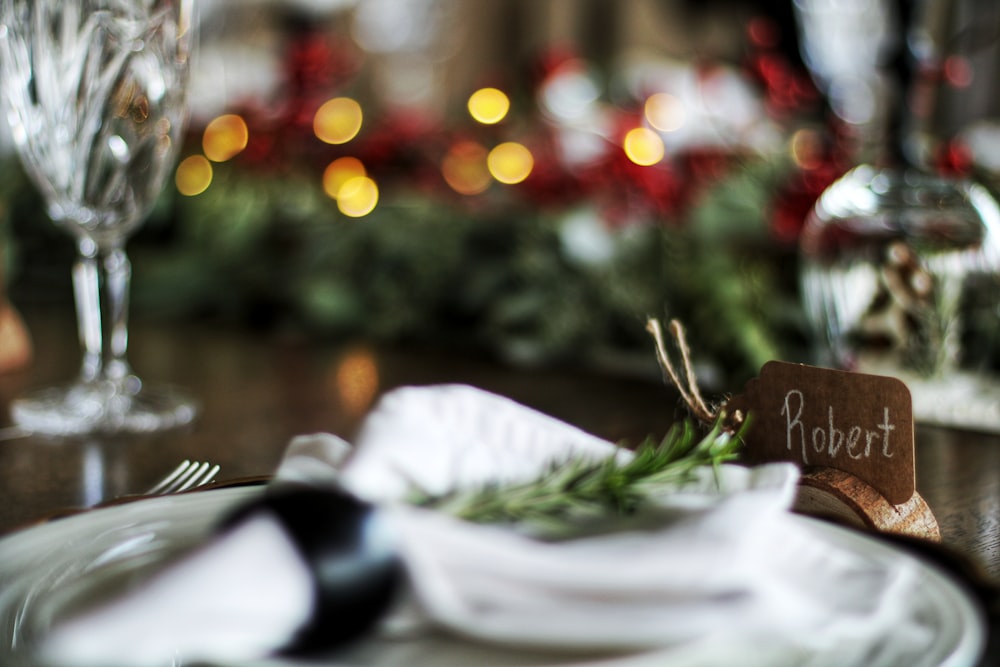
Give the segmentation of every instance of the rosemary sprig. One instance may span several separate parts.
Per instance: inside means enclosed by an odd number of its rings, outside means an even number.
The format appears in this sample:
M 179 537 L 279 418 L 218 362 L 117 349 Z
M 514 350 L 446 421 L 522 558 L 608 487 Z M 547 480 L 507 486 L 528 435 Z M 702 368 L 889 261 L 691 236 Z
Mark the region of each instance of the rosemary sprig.
M 716 469 L 723 463 L 737 459 L 741 434 L 731 434 L 723 428 L 724 417 L 720 416 L 708 433 L 699 438 L 696 427 L 688 420 L 675 424 L 661 441 L 649 438 L 636 447 L 632 458 L 622 463 L 613 455 L 600 462 L 573 459 L 554 465 L 538 478 L 529 482 L 510 485 L 491 484 L 479 489 L 433 497 L 429 496 L 415 499 L 416 504 L 431 507 L 473 522 L 488 523 L 528 524 L 549 532 L 563 532 L 568 525 L 592 518 L 633 514 L 652 498 L 667 493 L 694 479 L 697 470 L 706 466 Z

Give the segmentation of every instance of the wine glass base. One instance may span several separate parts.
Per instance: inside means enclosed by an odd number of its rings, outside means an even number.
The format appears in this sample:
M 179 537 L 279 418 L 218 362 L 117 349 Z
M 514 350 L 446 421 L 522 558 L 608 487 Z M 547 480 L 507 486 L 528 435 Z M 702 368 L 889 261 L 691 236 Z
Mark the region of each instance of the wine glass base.
M 125 382 L 117 383 L 106 381 L 73 384 L 42 389 L 13 401 L 11 405 L 11 415 L 16 424 L 26 430 L 44 435 L 63 436 L 95 434 L 134 433 L 151 433 L 172 429 L 191 423 L 197 415 L 198 409 L 194 401 L 177 389 L 164 386 L 147 386 L 132 376 Z

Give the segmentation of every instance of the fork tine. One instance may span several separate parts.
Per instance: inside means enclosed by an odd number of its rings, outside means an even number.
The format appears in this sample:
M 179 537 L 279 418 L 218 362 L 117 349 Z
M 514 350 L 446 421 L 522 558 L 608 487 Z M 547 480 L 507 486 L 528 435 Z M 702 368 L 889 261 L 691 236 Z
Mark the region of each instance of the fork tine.
M 173 471 L 143 495 L 166 495 L 180 492 L 205 485 L 213 481 L 220 469 L 219 465 L 213 465 L 208 462 L 199 463 L 184 459 Z
M 193 461 L 186 471 L 180 476 L 167 488 L 161 492 L 163 495 L 176 493 L 184 490 L 197 479 L 203 464 Z
M 221 468 L 220 464 L 216 464 L 210 468 L 210 469 L 202 479 L 198 486 L 206 485 L 214 481 L 217 475 Z
M 189 460 L 183 460 L 173 471 L 146 492 L 146 495 L 157 495 L 170 492 L 178 482 L 178 480 L 182 480 L 186 478 L 186 474 L 192 465 Z
M 203 462 L 191 471 L 187 478 L 174 489 L 175 493 L 206 484 L 215 476 L 219 469 L 219 465 L 213 466 L 207 462 Z

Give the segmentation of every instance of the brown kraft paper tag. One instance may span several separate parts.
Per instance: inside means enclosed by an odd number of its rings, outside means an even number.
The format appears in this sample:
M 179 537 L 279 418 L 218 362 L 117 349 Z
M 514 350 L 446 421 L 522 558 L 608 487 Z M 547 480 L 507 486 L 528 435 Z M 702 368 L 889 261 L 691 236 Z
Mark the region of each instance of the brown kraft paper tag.
M 748 381 L 742 394 L 729 399 L 726 412 L 733 417 L 737 410 L 749 416 L 750 424 L 745 433 L 745 459 L 750 463 L 789 461 L 797 463 L 804 469 L 817 466 L 837 469 L 852 474 L 870 485 L 895 506 L 908 502 L 915 492 L 914 440 L 911 396 L 905 384 L 896 378 L 825 369 L 773 360 L 764 365 L 758 378 Z

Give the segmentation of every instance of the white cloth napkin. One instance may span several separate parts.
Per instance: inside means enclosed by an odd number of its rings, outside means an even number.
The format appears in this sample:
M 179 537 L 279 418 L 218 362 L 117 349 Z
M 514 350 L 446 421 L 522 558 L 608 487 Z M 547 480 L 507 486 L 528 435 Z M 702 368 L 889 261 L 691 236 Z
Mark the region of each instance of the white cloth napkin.
M 690 648 L 691 664 L 878 666 L 911 664 L 933 637 L 905 611 L 915 572 L 905 563 L 896 567 L 832 545 L 789 513 L 798 478 L 795 467 L 781 463 L 751 468 L 728 465 L 660 498 L 650 520 L 636 528 L 559 542 L 542 541 L 507 527 L 473 524 L 404 502 L 413 491 L 435 494 L 492 483 L 526 481 L 570 457 L 631 457 L 631 452 L 506 399 L 464 385 L 398 389 L 386 395 L 365 421 L 353 446 L 327 433 L 300 437 L 291 441 L 274 483 L 336 484 L 380 506 L 392 528 L 409 577 L 407 601 L 387 619 L 380 632 L 391 639 L 444 629 L 452 635 L 487 643 L 548 651 L 655 652 Z M 267 520 L 251 522 L 191 555 L 130 595 L 53 629 L 44 656 L 59 665 L 170 665 L 173 658 L 244 661 L 281 645 L 309 613 L 308 570 Z M 191 624 L 190 599 L 183 606 L 187 622 L 178 621 L 179 591 L 192 590 L 189 581 L 210 587 L 214 601 L 201 621 Z M 883 642 L 889 633 L 906 641 Z

